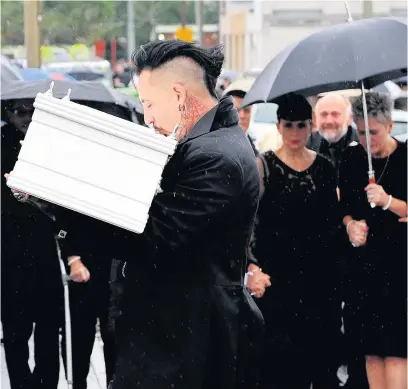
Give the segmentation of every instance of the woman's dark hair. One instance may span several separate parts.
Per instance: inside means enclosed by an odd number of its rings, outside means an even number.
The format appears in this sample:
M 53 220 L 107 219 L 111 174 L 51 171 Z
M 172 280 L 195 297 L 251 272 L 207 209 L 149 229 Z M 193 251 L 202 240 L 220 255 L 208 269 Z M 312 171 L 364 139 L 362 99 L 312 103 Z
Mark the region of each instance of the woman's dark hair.
M 204 81 L 208 89 L 212 96 L 216 97 L 215 88 L 217 80 L 221 72 L 224 59 L 222 51 L 223 47 L 220 45 L 207 49 L 190 43 L 174 39 L 175 40 L 153 41 L 141 46 L 132 56 L 132 62 L 134 62 L 136 74 L 139 75 L 145 69 L 153 70 L 159 68 L 175 58 L 183 57 L 191 59 L 202 68 L 204 75 Z

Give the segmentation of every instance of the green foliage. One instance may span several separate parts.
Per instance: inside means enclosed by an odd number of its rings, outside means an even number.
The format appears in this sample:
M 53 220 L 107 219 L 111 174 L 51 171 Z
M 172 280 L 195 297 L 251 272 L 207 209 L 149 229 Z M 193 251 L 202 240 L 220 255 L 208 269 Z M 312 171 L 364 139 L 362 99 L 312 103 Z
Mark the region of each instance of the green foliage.
M 43 41 L 47 40 L 52 44 L 74 44 L 77 38 L 83 38 L 90 44 L 97 39 L 105 39 L 109 40 L 113 37 L 126 37 L 127 9 L 127 2 L 110 0 L 100 1 L 41 1 L 42 9 L 42 29 Z M 180 24 L 181 1 L 141 1 L 135 0 L 133 4 L 135 20 L 135 33 L 137 45 L 142 44 L 149 40 L 150 35 L 155 26 L 161 24 Z M 24 44 L 24 1 L 6 1 L 2 0 L 1 5 L 1 23 L 2 45 Z M 204 5 L 204 23 L 218 23 L 217 1 L 206 1 Z M 194 1 L 188 1 L 187 6 L 187 23 L 195 23 L 195 16 Z

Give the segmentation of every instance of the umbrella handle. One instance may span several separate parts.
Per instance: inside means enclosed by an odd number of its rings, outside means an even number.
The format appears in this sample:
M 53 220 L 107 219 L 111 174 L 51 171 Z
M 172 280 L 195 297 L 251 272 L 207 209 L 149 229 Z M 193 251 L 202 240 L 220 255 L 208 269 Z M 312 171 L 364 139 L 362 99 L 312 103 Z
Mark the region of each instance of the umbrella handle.
M 375 184 L 376 182 L 375 177 L 370 177 L 369 180 L 369 184 Z M 371 208 L 375 208 L 376 207 L 375 203 L 370 203 Z

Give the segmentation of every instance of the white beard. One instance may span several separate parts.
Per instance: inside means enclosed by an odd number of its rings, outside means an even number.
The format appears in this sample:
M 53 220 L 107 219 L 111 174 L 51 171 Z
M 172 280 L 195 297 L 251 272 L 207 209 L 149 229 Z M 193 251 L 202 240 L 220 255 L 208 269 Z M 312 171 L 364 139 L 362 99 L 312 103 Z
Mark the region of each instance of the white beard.
M 348 130 L 348 126 L 344 126 L 342 130 L 340 132 L 336 132 L 332 131 L 327 132 L 321 129 L 318 130 L 320 135 L 329 143 L 336 143 L 342 138 L 345 136 Z

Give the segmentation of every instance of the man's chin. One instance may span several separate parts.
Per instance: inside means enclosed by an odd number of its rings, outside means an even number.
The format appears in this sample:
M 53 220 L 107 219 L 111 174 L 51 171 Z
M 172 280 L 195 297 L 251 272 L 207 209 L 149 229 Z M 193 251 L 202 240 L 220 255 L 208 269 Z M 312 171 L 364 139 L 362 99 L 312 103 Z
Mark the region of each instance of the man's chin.
M 340 131 L 335 130 L 331 131 L 323 130 L 319 130 L 320 135 L 328 142 L 331 143 L 335 143 L 339 141 L 344 135 L 344 132 L 339 130 Z

